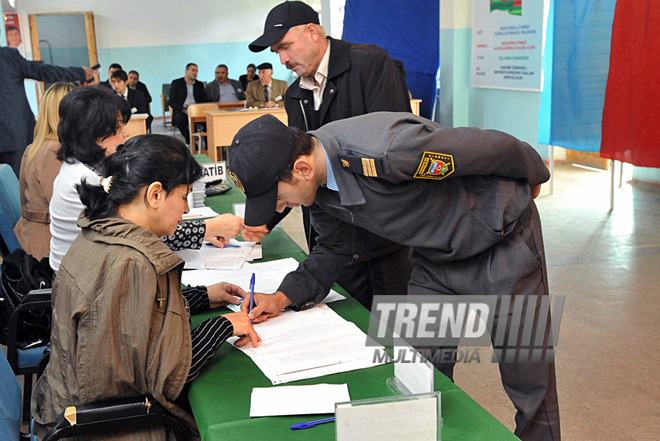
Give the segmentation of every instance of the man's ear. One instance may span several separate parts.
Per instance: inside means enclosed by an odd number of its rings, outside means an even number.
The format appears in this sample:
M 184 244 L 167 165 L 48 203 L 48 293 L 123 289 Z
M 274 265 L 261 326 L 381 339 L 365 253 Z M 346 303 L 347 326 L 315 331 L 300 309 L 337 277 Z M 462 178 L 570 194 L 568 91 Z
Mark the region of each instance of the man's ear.
M 304 180 L 310 180 L 314 177 L 313 156 L 308 154 L 307 156 L 301 156 L 294 162 L 293 171 L 301 174 Z
M 159 181 L 151 183 L 147 188 L 145 195 L 145 202 L 150 208 L 155 209 L 161 206 L 163 202 L 166 197 L 166 193 L 162 185 Z

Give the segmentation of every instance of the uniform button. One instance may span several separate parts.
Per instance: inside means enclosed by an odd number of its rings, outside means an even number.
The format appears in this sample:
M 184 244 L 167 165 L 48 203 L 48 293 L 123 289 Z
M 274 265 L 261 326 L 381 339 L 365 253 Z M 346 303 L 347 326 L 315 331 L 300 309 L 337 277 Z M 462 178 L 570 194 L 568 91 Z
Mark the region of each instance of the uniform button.
M 353 255 L 353 260 L 358 261 L 360 259 L 360 255 L 356 253 L 356 254 Z
M 302 102 L 305 104 L 309 103 L 308 102 L 308 100 L 306 99 Z
M 334 89 L 330 89 L 329 93 L 333 94 L 335 90 Z

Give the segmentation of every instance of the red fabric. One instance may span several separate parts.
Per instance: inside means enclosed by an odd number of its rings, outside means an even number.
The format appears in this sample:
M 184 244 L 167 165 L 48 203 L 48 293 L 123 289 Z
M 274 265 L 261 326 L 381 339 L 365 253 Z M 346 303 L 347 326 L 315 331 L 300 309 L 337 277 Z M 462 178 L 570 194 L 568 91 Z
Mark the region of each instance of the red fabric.
M 613 25 L 609 73 L 606 90 L 602 123 L 601 156 L 644 167 L 660 167 L 660 0 L 635 0 L 633 1 L 617 1 Z

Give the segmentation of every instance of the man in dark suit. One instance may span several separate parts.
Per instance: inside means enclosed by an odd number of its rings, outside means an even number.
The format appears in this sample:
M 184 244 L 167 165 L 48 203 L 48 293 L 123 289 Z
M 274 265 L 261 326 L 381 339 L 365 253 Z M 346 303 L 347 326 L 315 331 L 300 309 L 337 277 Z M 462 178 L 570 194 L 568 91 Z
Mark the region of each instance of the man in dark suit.
M 83 82 L 94 77 L 94 71 L 86 67 L 61 67 L 29 61 L 22 57 L 17 49 L 8 47 L 0 47 L 0 104 L 0 158 L 0 163 L 6 163 L 12 166 L 17 176 L 19 175 L 21 158 L 26 147 L 32 142 L 35 123 L 35 119 L 28 102 L 24 86 L 24 79 L 28 78 L 40 81 L 55 82 L 59 80 L 74 81 L 78 80 Z
M 131 114 L 147 114 L 146 127 L 149 131 L 153 119 L 153 115 L 149 114 L 148 105 L 145 95 L 140 91 L 129 88 L 127 83 L 128 77 L 125 71 L 120 69 L 114 71 L 111 75 L 110 82 L 115 92 L 119 95 L 126 99 L 131 107 Z
M 228 78 L 228 67 L 224 64 L 219 64 L 215 70 L 215 80 L 206 84 L 206 93 L 209 102 L 229 102 L 242 100 L 246 99 L 244 90 L 240 82 L 232 79 Z
M 185 76 L 175 80 L 171 83 L 169 95 L 169 106 L 173 108 L 172 124 L 177 127 L 183 136 L 186 144 L 190 143 L 189 125 L 188 120 L 187 109 L 190 104 L 203 103 L 208 101 L 206 96 L 204 84 L 196 80 L 198 72 L 198 66 L 193 63 L 189 63 L 186 67 Z
M 108 74 L 108 80 L 99 83 L 99 86 L 105 87 L 111 90 L 113 89 L 112 85 L 110 83 L 110 79 L 112 75 L 112 73 L 116 70 L 122 70 L 122 68 L 120 64 L 116 63 L 112 63 L 109 67 Z
M 132 89 L 141 91 L 145 96 L 147 103 L 152 103 L 152 98 L 145 84 L 139 81 L 139 74 L 136 70 L 132 70 L 128 72 L 128 87 Z

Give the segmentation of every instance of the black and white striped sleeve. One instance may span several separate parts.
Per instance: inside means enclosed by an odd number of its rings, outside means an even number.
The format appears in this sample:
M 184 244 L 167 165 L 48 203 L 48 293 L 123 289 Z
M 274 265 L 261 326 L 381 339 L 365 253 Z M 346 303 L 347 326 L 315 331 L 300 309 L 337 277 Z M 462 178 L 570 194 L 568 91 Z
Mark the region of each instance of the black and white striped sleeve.
M 185 249 L 199 249 L 203 245 L 206 228 L 204 221 L 190 221 L 179 224 L 173 234 L 169 236 L 162 236 L 161 239 L 168 247 L 174 251 Z
M 190 371 L 186 382 L 190 382 L 198 376 L 203 366 L 213 357 L 220 346 L 227 338 L 231 337 L 234 331 L 233 326 L 229 320 L 221 315 L 204 320 L 196 329 L 192 331 L 192 362 Z
M 197 286 L 193 287 L 185 288 L 182 292 L 188 303 L 191 314 L 195 314 L 201 312 L 206 311 L 210 309 L 210 302 L 207 289 L 205 286 Z

